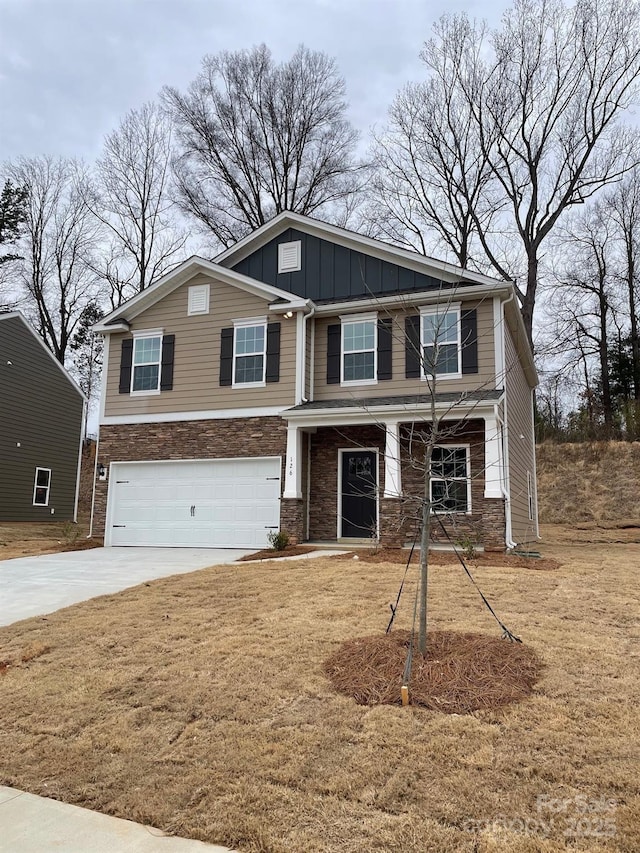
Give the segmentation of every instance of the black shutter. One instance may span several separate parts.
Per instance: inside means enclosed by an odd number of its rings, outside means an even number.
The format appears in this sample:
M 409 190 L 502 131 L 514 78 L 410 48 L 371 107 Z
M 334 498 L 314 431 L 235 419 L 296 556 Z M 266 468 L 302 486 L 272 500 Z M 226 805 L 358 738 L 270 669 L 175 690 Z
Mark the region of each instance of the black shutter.
M 175 335 L 164 335 L 162 341 L 161 371 L 160 390 L 163 391 L 172 390 L 173 386 L 174 353 L 175 343 Z
M 133 339 L 129 338 L 122 341 L 121 352 L 120 377 L 119 382 L 119 394 L 130 394 L 131 386 L 131 379 L 133 352 Z
M 377 376 L 378 380 L 388 380 L 392 379 L 392 322 L 391 318 L 378 320 L 378 371 Z
M 478 352 L 477 329 L 477 313 L 476 308 L 461 312 L 461 335 L 462 357 L 462 374 L 468 374 L 478 373 Z
M 266 383 L 279 382 L 280 346 L 280 336 L 281 324 L 278 322 L 267 324 L 266 361 Z
M 420 378 L 421 374 L 420 366 L 421 362 L 420 321 L 420 315 L 414 315 L 405 318 L 405 374 L 406 378 Z
M 220 363 L 219 384 L 222 386 L 232 386 L 234 327 L 229 328 L 222 328 L 221 333 Z
M 341 372 L 340 369 L 341 345 L 341 324 L 337 324 L 328 326 L 327 333 L 327 384 L 339 384 Z

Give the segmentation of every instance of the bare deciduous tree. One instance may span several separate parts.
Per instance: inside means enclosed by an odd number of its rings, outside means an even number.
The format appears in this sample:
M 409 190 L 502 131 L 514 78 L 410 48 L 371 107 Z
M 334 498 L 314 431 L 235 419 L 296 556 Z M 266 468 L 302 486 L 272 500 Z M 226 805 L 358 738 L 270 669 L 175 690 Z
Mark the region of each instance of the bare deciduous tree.
M 332 204 L 351 196 L 357 185 L 358 168 L 353 155 L 358 134 L 346 119 L 345 86 L 332 59 L 301 46 L 289 61 L 276 65 L 265 44 L 249 50 L 204 57 L 202 70 L 184 95 L 174 88 L 163 89 L 164 103 L 171 114 L 182 151 L 175 164 L 179 200 L 183 209 L 197 219 L 224 246 L 228 246 L 285 209 L 307 214 L 329 211 Z
M 432 41 L 425 47 L 424 58 L 432 72 L 428 80 L 417 84 L 409 84 L 397 95 L 391 107 L 388 126 L 374 137 L 372 159 L 375 169 L 370 192 L 372 200 L 368 213 L 374 235 L 424 254 L 445 252 L 463 267 L 477 265 L 474 251 L 475 217 L 486 232 L 501 202 L 491 192 L 492 174 L 467 97 L 457 84 L 462 65 L 473 59 L 472 67 L 466 72 L 469 77 L 478 61 L 474 53 L 482 42 L 482 32 L 460 15 L 439 30 L 440 38 Z
M 8 168 L 15 182 L 27 190 L 24 231 L 20 244 L 22 259 L 18 279 L 23 290 L 23 299 L 27 313 L 47 345 L 58 360 L 64 365 L 70 342 L 85 307 L 97 298 L 100 286 L 92 267 L 97 238 L 97 224 L 84 202 L 82 184 L 86 179 L 78 165 L 72 161 L 47 157 L 18 160 Z
M 486 185 L 492 194 L 496 185 L 505 207 L 499 220 L 484 217 L 486 209 L 480 202 L 469 206 L 478 239 L 494 269 L 505 278 L 515 278 L 513 265 L 502 251 L 504 234 L 514 235 L 526 258 L 526 277 L 518 291 L 527 332 L 532 341 L 533 318 L 538 288 L 542 248 L 565 212 L 575 205 L 585 202 L 606 185 L 619 180 L 633 164 L 633 134 L 621 125 L 622 116 L 636 95 L 636 83 L 640 69 L 640 12 L 636 0 L 578 0 L 572 7 L 559 0 L 517 0 L 505 14 L 501 26 L 485 38 L 483 29 L 472 26 L 464 16 L 445 16 L 422 54 L 432 80 L 438 81 L 445 68 L 447 88 L 458 103 L 467 100 L 464 115 L 471 116 L 472 131 L 466 123 L 447 127 L 450 136 L 459 137 L 460 151 L 454 150 L 457 168 L 464 172 L 467 165 L 466 133 L 479 140 L 481 155 L 479 163 L 487 162 L 494 180 Z M 420 149 L 432 169 L 438 168 L 438 150 Z M 482 187 L 478 200 L 486 198 L 486 186 Z
M 96 178 L 87 201 L 93 213 L 104 227 L 105 241 L 96 270 L 109 286 L 111 303 L 114 308 L 130 297 L 146 288 L 156 278 L 164 273 L 181 258 L 187 238 L 185 231 L 179 225 L 169 193 L 171 150 L 171 128 L 164 114 L 157 105 L 150 103 L 127 114 L 117 129 L 106 137 L 103 152 L 96 165 Z

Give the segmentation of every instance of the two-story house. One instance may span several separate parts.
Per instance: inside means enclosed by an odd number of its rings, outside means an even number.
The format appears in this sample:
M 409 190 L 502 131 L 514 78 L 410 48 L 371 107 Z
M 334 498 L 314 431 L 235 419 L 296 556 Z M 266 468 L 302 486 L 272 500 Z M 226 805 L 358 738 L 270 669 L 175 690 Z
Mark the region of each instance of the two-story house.
M 80 468 L 86 401 L 83 392 L 19 311 L 0 313 L 0 521 L 21 522 L 69 521 L 77 519 Z
M 502 549 L 537 537 L 533 398 L 537 375 L 511 284 L 420 256 L 298 214 L 283 213 L 211 261 L 194 256 L 106 317 L 95 329 L 106 336 L 98 462 L 108 475 L 95 486 L 94 534 L 104 533 L 106 545 L 226 546 L 261 547 L 271 530 L 284 529 L 298 541 L 376 538 L 399 544 L 413 537 L 424 489 L 423 440 L 437 414 L 440 432 L 432 458 L 429 496 L 454 539 L 473 538 L 479 546 Z

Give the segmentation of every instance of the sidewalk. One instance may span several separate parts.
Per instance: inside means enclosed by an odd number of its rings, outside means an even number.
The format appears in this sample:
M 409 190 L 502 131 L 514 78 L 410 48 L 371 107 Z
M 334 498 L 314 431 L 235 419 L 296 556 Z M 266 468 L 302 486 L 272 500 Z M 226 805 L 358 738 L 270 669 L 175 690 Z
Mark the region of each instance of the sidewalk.
M 57 801 L 40 797 L 0 785 L 0 853 L 233 853 L 229 848 L 166 835 L 160 830 Z

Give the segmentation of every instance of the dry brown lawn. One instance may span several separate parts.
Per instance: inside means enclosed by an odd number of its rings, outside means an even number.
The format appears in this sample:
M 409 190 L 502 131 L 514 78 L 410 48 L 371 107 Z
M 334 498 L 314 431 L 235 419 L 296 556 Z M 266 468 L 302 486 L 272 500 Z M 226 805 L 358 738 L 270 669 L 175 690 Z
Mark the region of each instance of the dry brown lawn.
M 69 522 L 45 522 L 41 523 L 23 522 L 0 522 L 0 561 L 20 557 L 97 547 L 102 546 L 102 541 L 86 539 L 89 527 L 88 522 L 83 520 L 76 524 Z
M 403 569 L 400 564 L 328 559 L 224 566 L 158 581 L 0 629 L 0 660 L 8 662 L 0 681 L 0 782 L 150 824 L 177 834 L 264 853 L 396 851 L 406 853 L 488 853 L 492 851 L 637 851 L 640 830 L 639 717 L 640 610 L 638 546 L 558 544 L 540 548 L 562 565 L 554 571 L 531 571 L 521 567 L 480 565 L 476 577 L 504 622 L 541 656 L 545 668 L 532 696 L 518 704 L 468 715 L 449 715 L 416 707 L 364 706 L 335 692 L 322 670 L 325 661 L 346 639 L 384 632 Z M 433 629 L 474 631 L 496 636 L 498 629 L 459 567 L 453 563 L 432 568 L 430 622 Z M 410 628 L 413 592 L 410 584 L 400 608 L 398 628 Z

